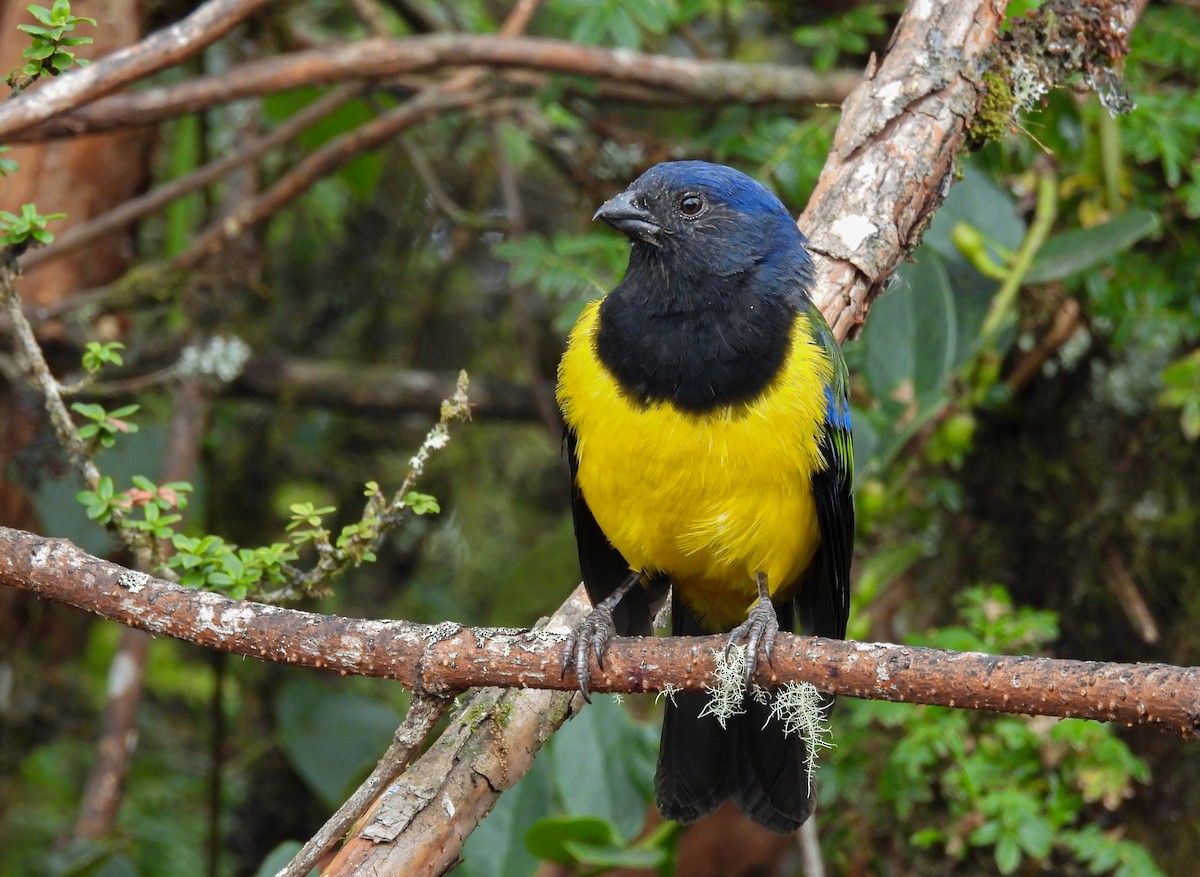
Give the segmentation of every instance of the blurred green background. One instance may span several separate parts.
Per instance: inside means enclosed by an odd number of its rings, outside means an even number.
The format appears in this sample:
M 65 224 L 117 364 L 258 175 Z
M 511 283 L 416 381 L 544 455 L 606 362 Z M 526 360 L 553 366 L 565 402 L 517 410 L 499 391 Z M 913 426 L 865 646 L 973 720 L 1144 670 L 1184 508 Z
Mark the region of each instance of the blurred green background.
M 1136 27 L 1124 75 L 1137 109 L 1114 119 L 1084 87 L 1056 90 L 1006 135 L 960 157 L 961 176 L 924 238 L 846 349 L 852 372 L 859 521 L 852 638 L 1099 660 L 1200 664 L 1200 354 L 1200 295 L 1200 20 L 1186 4 L 1151 4 Z M 583 304 L 619 280 L 627 245 L 588 219 L 598 204 L 657 160 L 689 156 L 733 164 L 765 182 L 798 214 L 822 166 L 838 117 L 837 108 L 640 106 L 575 77 L 534 76 L 488 107 L 434 117 L 340 169 L 243 241 L 221 271 L 186 279 L 172 295 L 120 303 L 126 364 L 113 378 L 154 370 L 194 339 L 236 335 L 254 351 L 250 370 L 288 359 L 322 361 L 349 375 L 420 369 L 516 386 L 528 397 L 551 390 L 565 331 Z M 55 606 L 11 598 L 0 666 L 0 875 L 268 873 L 318 827 L 382 754 L 407 702 L 398 686 L 224 658 L 172 640 L 153 642 L 129 785 L 115 832 L 101 842 L 67 844 L 93 749 L 119 627 Z M 1160 732 L 842 699 L 832 715 L 834 748 L 821 758 L 818 828 L 831 875 L 1061 874 L 1190 875 L 1200 854 L 1200 763 L 1194 744 Z M 578 582 L 558 424 L 551 415 L 532 406 L 456 425 L 419 484 L 442 512 L 415 518 L 310 609 L 347 615 L 524 627 L 551 612 Z M 215 394 L 185 528 L 247 546 L 283 541 L 291 503 L 335 506 L 328 527 L 355 520 L 366 480 L 397 489 L 437 409 L 310 399 L 295 387 L 266 392 L 247 375 Z M 461 875 L 532 875 L 543 854 L 582 874 L 623 862 L 669 869 L 680 837 L 669 832 L 631 846 L 644 825 L 658 729 L 649 697 L 622 708 L 603 697 L 564 728 L 468 843 Z M 529 33 L 665 53 L 807 65 L 819 72 L 862 69 L 870 53 L 883 51 L 903 3 L 795 4 L 746 0 L 547 0 Z M 69 536 L 98 554 L 112 548 L 86 517 L 48 439 L 8 463 L 6 475 L 34 495 L 43 533 Z M 252 52 L 366 35 L 347 5 L 309 0 L 279 6 L 243 35 Z M 177 177 L 238 144 L 235 110 L 222 107 L 163 128 L 153 164 L 156 183 Z M 139 431 L 99 457 L 116 482 L 161 471 L 172 396 L 153 390 L 137 395 Z M 146 265 L 180 252 L 221 206 L 221 185 L 141 223 L 137 250 Z M 428 26 L 488 34 L 507 11 L 502 3 L 380 3 L 397 36 Z M 379 89 L 348 103 L 301 139 L 309 151 L 396 104 L 396 90 Z M 270 129 L 318 97 L 312 88 L 267 97 L 258 124 Z M 95 308 L 66 315 L 70 357 L 94 327 Z M 1037 224 L 1049 234 L 1021 271 L 1013 259 Z M 218 43 L 201 63 L 217 70 L 230 59 Z M 217 798 L 210 791 L 213 752 L 222 764 Z M 219 855 L 205 848 L 215 818 Z M 267 181 L 285 165 L 265 162 Z

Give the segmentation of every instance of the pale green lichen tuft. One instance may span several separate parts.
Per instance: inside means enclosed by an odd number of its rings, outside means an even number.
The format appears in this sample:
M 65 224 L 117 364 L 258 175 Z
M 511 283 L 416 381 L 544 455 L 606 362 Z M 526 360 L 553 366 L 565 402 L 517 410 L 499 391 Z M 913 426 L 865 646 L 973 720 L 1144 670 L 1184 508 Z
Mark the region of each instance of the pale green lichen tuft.
M 835 745 L 829 739 L 831 733 L 827 718 L 828 701 L 815 686 L 807 682 L 789 682 L 775 693 L 770 716 L 783 724 L 785 736 L 799 734 L 805 745 L 807 761 L 806 765 L 810 786 L 815 772 L 818 750 L 831 748 Z
M 664 698 L 670 701 L 673 706 L 675 703 L 675 695 L 683 690 L 678 686 L 669 682 L 664 685 L 663 690 L 655 695 L 655 703 L 659 702 Z
M 725 648 L 714 650 L 716 666 L 713 683 L 705 687 L 711 698 L 701 711 L 700 716 L 710 715 L 716 718 L 721 727 L 725 728 L 729 718 L 744 713 L 745 709 L 743 704 L 745 691 L 746 651 L 744 646 L 732 645 Z

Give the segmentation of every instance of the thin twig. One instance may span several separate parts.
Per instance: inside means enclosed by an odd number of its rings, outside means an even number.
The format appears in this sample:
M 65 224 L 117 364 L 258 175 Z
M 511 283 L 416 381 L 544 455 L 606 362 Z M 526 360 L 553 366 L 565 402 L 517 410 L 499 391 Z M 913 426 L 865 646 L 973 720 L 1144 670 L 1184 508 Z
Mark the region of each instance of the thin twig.
M 552 436 L 562 434 L 562 420 L 555 402 L 553 389 L 543 373 L 539 336 L 534 320 L 534 305 L 529 284 L 510 284 L 509 288 L 513 315 L 518 337 L 525 356 L 535 402 L 541 419 Z M 504 148 L 498 122 L 494 118 L 489 120 L 488 129 L 496 162 L 499 186 L 509 238 L 515 240 L 523 237 L 527 227 L 526 214 L 514 170 Z
M 480 230 L 502 230 L 505 226 L 503 221 L 469 211 L 457 204 L 439 180 L 424 152 L 408 138 L 402 137 L 399 142 L 418 178 L 422 183 L 434 207 L 454 224 Z
M 304 130 L 327 116 L 362 92 L 364 85 L 351 82 L 330 91 L 290 117 L 273 131 L 246 143 L 226 157 L 209 163 L 176 180 L 166 183 L 99 215 L 85 223 L 70 228 L 60 234 L 52 244 L 29 253 L 22 258 L 23 267 L 28 268 L 58 258 L 89 244 L 112 231 L 163 208 L 170 203 L 221 179 L 234 170 L 256 160 L 269 151 L 293 139 Z
M 67 452 L 87 487 L 94 490 L 100 481 L 100 472 L 88 453 L 87 446 L 80 434 L 64 402 L 60 384 L 53 375 L 30 325 L 24 315 L 20 298 L 15 286 L 18 273 L 15 260 L 5 251 L 0 253 L 0 298 L 8 315 L 9 324 L 8 328 L 15 340 L 28 372 L 41 393 L 60 444 Z
M 216 221 L 198 233 L 189 247 L 173 261 L 178 268 L 193 268 L 203 260 L 218 253 L 226 243 L 272 215 L 341 166 L 360 154 L 376 147 L 410 126 L 433 115 L 470 105 L 481 99 L 483 91 L 433 89 L 407 101 L 385 114 L 331 141 L 307 156 L 262 193 L 241 203 L 228 215 Z
M 349 0 L 349 4 L 373 36 L 386 38 L 392 36 L 392 31 L 388 24 L 386 16 L 383 11 L 374 0 Z
M 394 734 L 392 743 L 369 776 L 295 856 L 275 877 L 303 877 L 317 864 L 318 860 L 335 846 L 370 805 L 404 770 L 417 754 L 442 715 L 453 701 L 453 697 L 414 694 L 405 718 Z

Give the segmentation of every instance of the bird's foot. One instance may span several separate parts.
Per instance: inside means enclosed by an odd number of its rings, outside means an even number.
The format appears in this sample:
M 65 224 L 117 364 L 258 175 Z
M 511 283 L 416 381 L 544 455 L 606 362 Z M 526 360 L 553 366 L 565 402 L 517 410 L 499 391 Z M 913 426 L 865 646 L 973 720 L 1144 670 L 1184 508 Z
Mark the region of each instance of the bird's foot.
M 760 644 L 767 664 L 771 664 L 776 636 L 780 629 L 777 615 L 770 598 L 765 575 L 759 573 L 757 579 L 759 596 L 751 607 L 746 621 L 736 627 L 730 634 L 727 650 L 744 639 L 746 646 L 744 683 L 748 686 L 754 677 L 757 668 Z
M 593 608 L 587 617 L 571 631 L 564 644 L 562 676 L 565 676 L 568 667 L 574 667 L 580 691 L 587 702 L 591 703 L 588 685 L 590 678 L 589 649 L 595 656 L 598 667 L 603 668 L 603 655 L 608 642 L 615 633 L 613 610 L 623 597 L 642 580 L 643 573 L 637 572 L 631 574 L 625 581 Z
M 589 652 L 595 655 L 598 667 L 603 668 L 603 654 L 609 640 L 615 632 L 615 628 L 612 610 L 602 604 L 591 611 L 587 617 L 570 632 L 564 645 L 563 656 L 563 675 L 569 666 L 574 668 L 579 688 L 586 701 L 590 703 L 590 693 L 588 687 L 590 679 L 590 661 Z

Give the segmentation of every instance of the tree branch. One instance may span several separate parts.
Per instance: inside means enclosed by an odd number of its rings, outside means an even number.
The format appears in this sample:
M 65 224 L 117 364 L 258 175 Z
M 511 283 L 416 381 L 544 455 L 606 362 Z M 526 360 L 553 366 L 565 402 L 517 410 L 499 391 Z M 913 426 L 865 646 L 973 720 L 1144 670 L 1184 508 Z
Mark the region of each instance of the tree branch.
M 932 3 L 909 3 L 897 26 L 887 54 L 880 60 L 873 58 L 863 79 L 845 101 L 831 152 L 798 224 L 807 231 L 817 270 L 816 288 L 822 292 L 820 303 L 838 339 L 843 340 L 862 324 L 872 301 L 882 290 L 899 261 L 917 245 L 954 180 L 956 157 L 961 153 L 980 98 L 980 79 L 996 46 L 1006 0 L 943 0 Z M 1102 17 L 1111 44 L 1123 46 L 1145 0 L 1109 1 L 1102 15 L 1090 5 L 1079 7 L 1078 18 L 1059 26 L 1078 28 L 1076 36 L 1082 44 L 1095 37 L 1084 32 L 1089 17 Z M 1033 29 L 1037 21 L 1014 25 Z
M 977 81 L 985 53 L 996 41 L 1006 2 L 952 0 L 948 2 L 909 3 L 897 26 L 888 52 L 880 62 L 873 58 L 864 77 L 844 103 L 832 150 L 798 224 L 808 235 L 818 274 L 816 288 L 825 292 L 821 304 L 838 340 L 843 340 L 864 321 L 867 310 L 904 254 L 915 245 L 952 184 L 955 158 L 962 149 L 966 129 L 975 112 L 978 95 Z
M 22 257 L 22 266 L 25 270 L 63 256 L 164 207 L 171 202 L 218 181 L 234 170 L 252 162 L 271 150 L 292 140 L 304 130 L 335 111 L 361 92 L 361 85 L 348 84 L 329 92 L 285 120 L 275 129 L 242 145 L 238 150 L 223 158 L 211 162 L 178 179 L 160 185 L 144 194 L 124 202 L 84 223 L 70 227 L 57 236 L 53 243 L 31 251 Z
M 473 104 L 480 99 L 481 92 L 475 88 L 452 88 L 444 85 L 421 93 L 384 114 L 333 140 L 307 156 L 259 195 L 243 200 L 229 213 L 198 232 L 188 248 L 173 260 L 175 267 L 189 269 L 219 252 L 226 243 L 275 213 L 320 180 L 356 156 L 378 146 L 408 127 L 432 115 Z
M 264 4 L 267 0 L 209 0 L 186 18 L 149 36 L 135 44 L 111 53 L 94 63 L 48 82 L 0 104 L 0 141 L 11 142 L 11 135 L 92 101 L 123 86 L 178 63 L 207 47 Z
M 414 695 L 405 719 L 395 732 L 392 743 L 370 775 L 310 840 L 301 849 L 287 866 L 278 873 L 275 877 L 305 877 L 321 858 L 341 840 L 352 826 L 412 761 L 450 703 L 449 698 L 419 695 Z
M 365 363 L 342 363 L 306 358 L 265 355 L 252 358 L 231 388 L 233 393 L 248 396 L 282 398 L 291 403 L 358 411 L 401 413 L 436 411 L 443 400 L 454 395 L 458 374 Z M 493 420 L 535 421 L 539 415 L 532 387 L 483 378 L 471 377 L 470 408 L 472 413 Z
M 858 80 L 857 72 L 820 73 L 786 65 L 707 61 L 580 45 L 569 41 L 530 37 L 439 34 L 401 39 L 370 39 L 250 62 L 223 73 L 107 98 L 84 107 L 96 95 L 87 93 L 65 108 L 74 112 L 38 126 L 27 114 L 13 117 L 5 105 L 0 105 L 0 136 L 7 142 L 42 140 L 151 124 L 227 102 L 305 86 L 323 85 L 348 80 L 373 80 L 471 66 L 539 71 L 586 77 L 643 89 L 628 95 L 651 97 L 659 91 L 672 100 L 683 98 L 708 105 L 724 103 L 804 105 L 840 102 Z
M 196 592 L 89 555 L 66 540 L 51 539 L 0 527 L 0 583 L 81 608 L 129 626 L 268 661 L 394 679 L 414 691 L 441 694 L 484 685 L 572 691 L 574 676 L 563 673 L 560 633 L 465 628 L 452 622 L 432 626 L 403 621 L 353 620 L 234 600 L 209 592 Z M 1001 712 L 1059 716 L 1158 726 L 1192 737 L 1200 732 L 1200 669 L 1156 664 L 1124 664 L 968 653 L 885 644 L 855 643 L 780 634 L 771 667 L 761 667 L 756 680 L 770 688 L 789 681 L 806 681 L 831 694 Z M 616 638 L 606 654 L 605 667 L 593 672 L 591 689 L 598 692 L 655 692 L 667 689 L 704 690 L 714 676 L 715 654 L 725 647 L 726 637 Z M 584 603 L 581 588 L 572 599 Z

